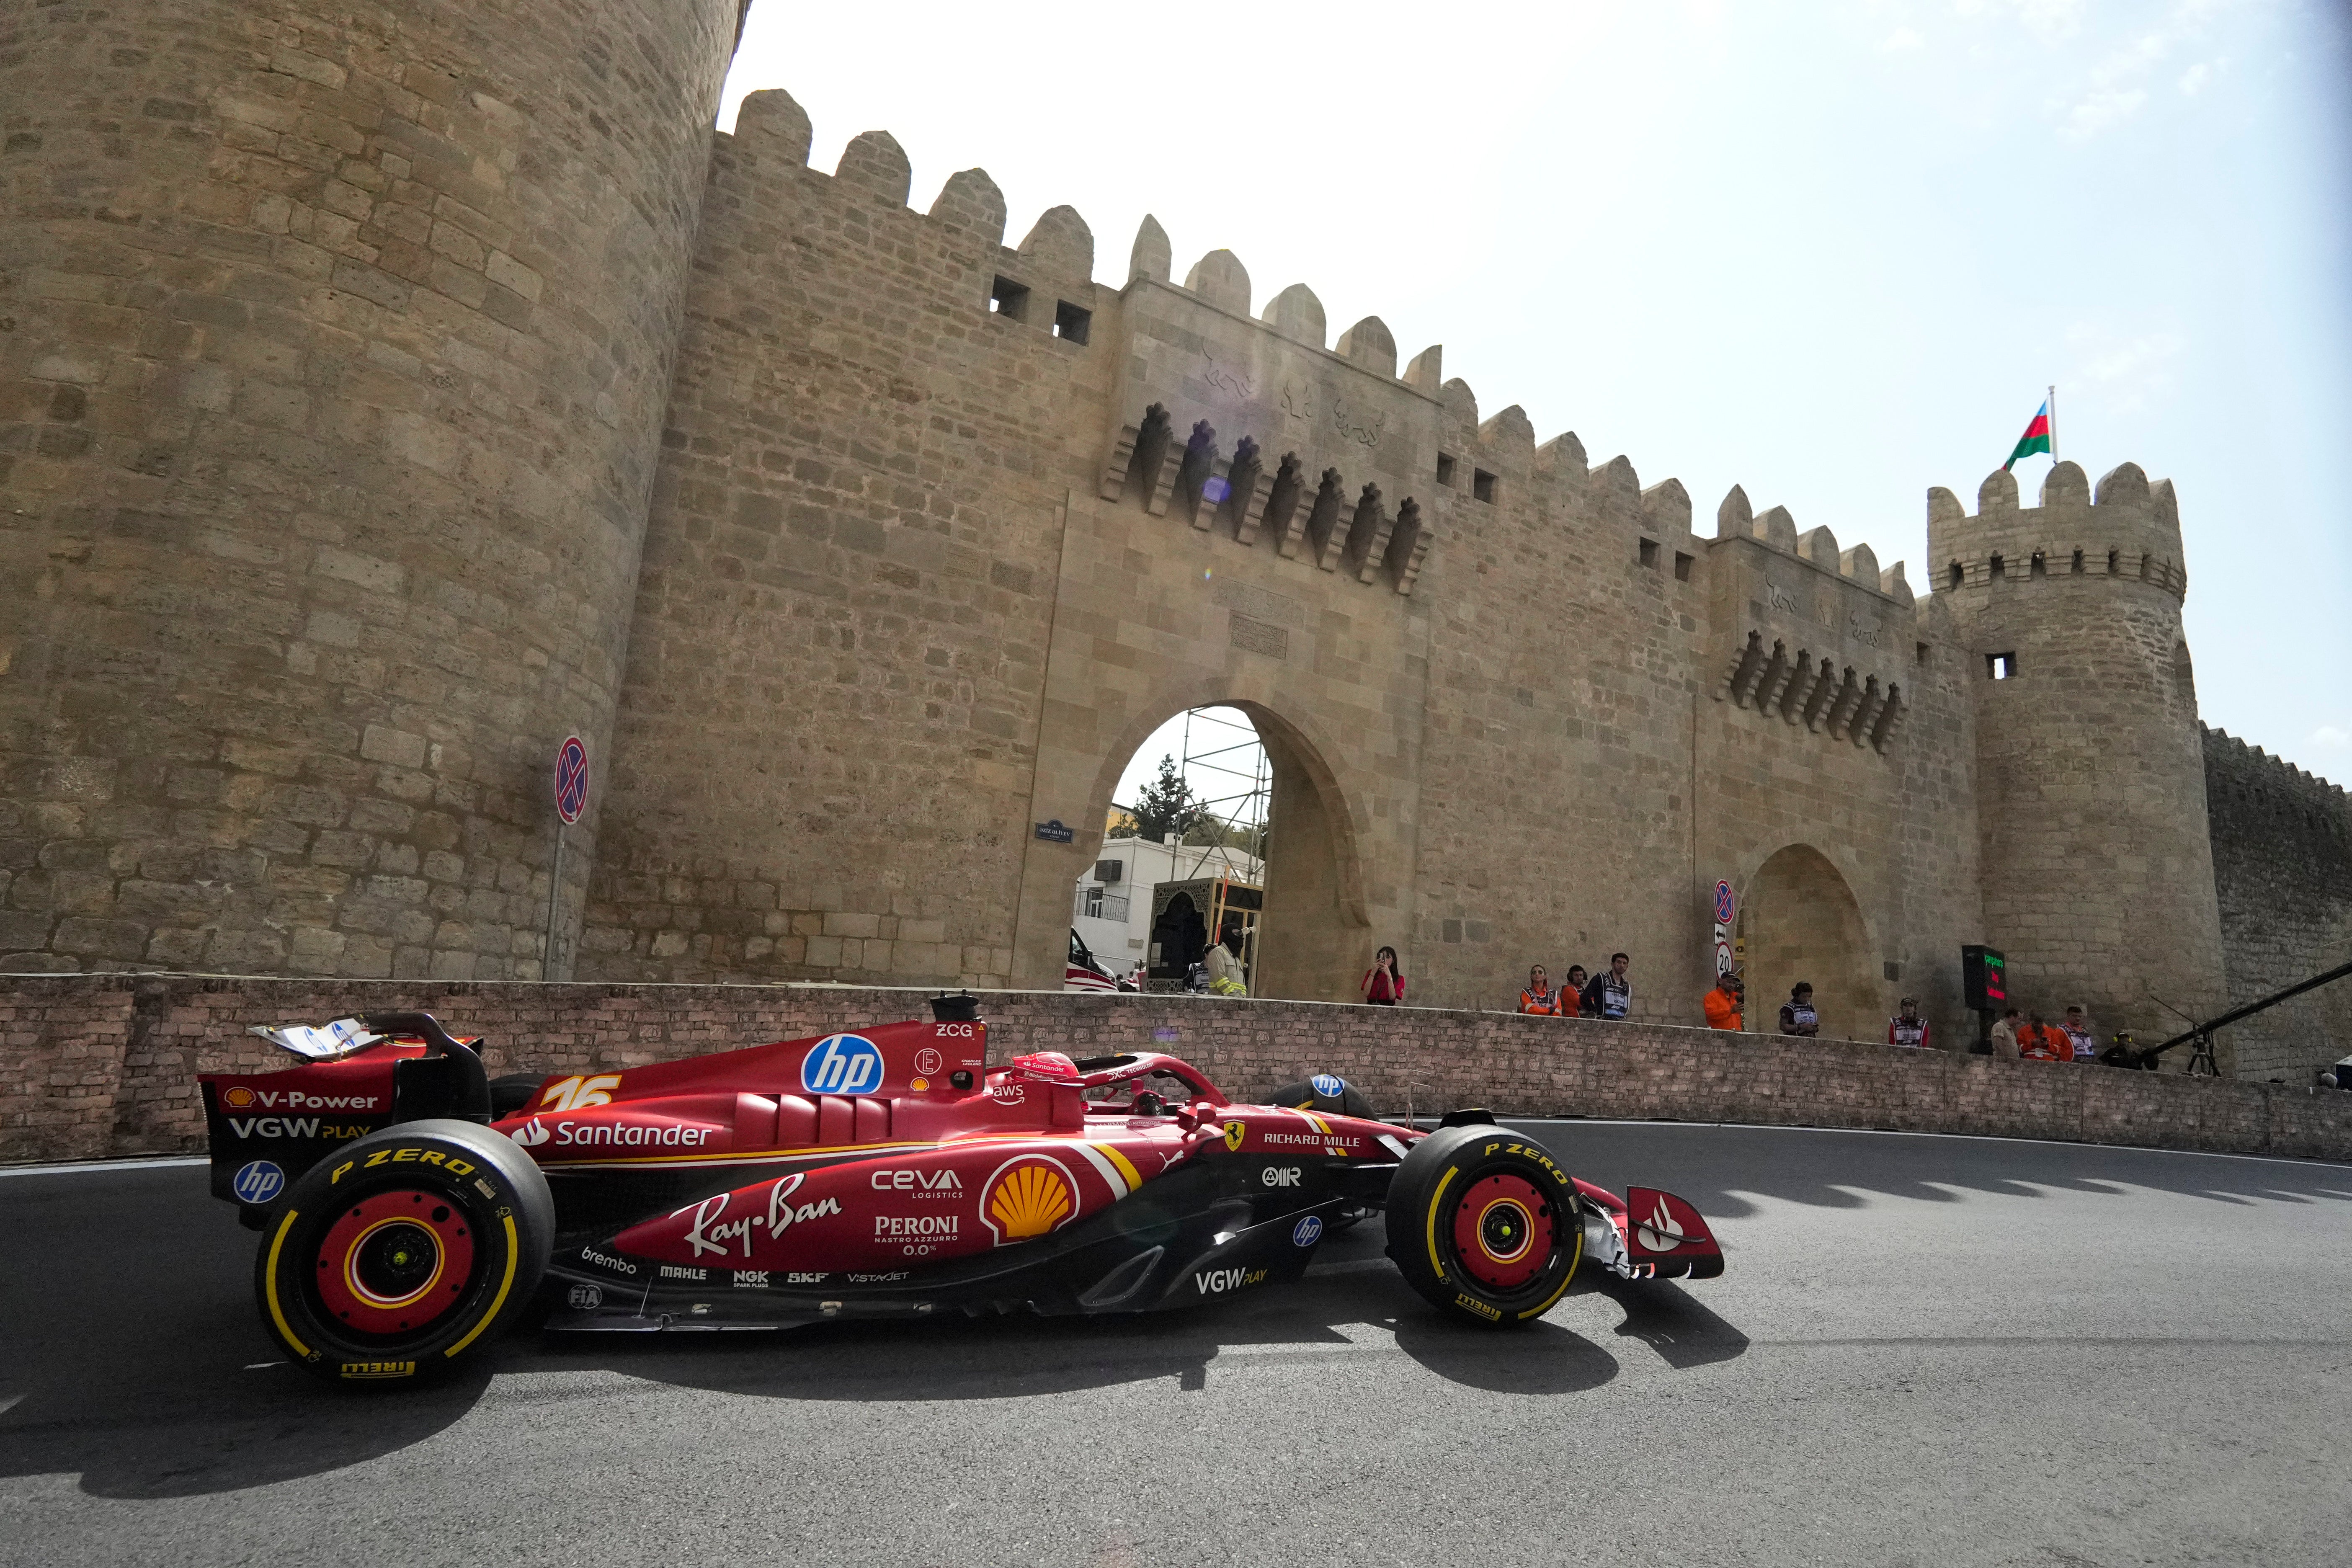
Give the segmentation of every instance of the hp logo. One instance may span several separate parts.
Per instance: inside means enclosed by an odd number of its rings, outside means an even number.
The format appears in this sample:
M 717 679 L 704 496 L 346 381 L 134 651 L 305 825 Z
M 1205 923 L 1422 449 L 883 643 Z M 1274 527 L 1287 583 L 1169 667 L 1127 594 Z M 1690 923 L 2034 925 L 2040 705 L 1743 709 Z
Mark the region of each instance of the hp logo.
M 237 1171 L 232 1180 L 232 1193 L 242 1205 L 257 1205 L 268 1203 L 281 1192 L 285 1185 L 284 1173 L 278 1164 L 265 1160 L 248 1163 Z
M 1347 1087 L 1343 1079 L 1337 1075 L 1324 1073 L 1316 1075 L 1309 1079 L 1310 1086 L 1318 1095 L 1327 1098 L 1339 1099 L 1344 1092 Z
M 803 1061 L 802 1079 L 804 1091 L 814 1094 L 852 1095 L 870 1093 L 879 1089 L 884 1079 L 884 1060 L 878 1047 L 870 1040 L 849 1033 L 827 1037 L 811 1048 Z
M 1295 1247 L 1304 1248 L 1313 1247 L 1319 1239 L 1324 1228 L 1324 1223 L 1319 1216 L 1310 1215 L 1300 1219 L 1294 1228 L 1291 1238 Z

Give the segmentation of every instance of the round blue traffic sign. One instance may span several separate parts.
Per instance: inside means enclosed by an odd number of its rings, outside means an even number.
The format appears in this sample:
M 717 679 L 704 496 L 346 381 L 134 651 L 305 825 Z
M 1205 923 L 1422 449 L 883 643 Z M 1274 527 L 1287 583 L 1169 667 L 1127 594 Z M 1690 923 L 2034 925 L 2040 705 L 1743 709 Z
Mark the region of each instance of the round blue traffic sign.
M 1728 925 L 1733 920 L 1736 909 L 1736 905 L 1732 888 L 1727 881 L 1718 880 L 1715 891 L 1715 919 L 1717 923 Z
M 559 814 L 565 824 L 575 823 L 583 811 L 588 791 L 588 759 L 583 742 L 574 735 L 567 738 L 559 751 L 554 774 L 554 797 Z

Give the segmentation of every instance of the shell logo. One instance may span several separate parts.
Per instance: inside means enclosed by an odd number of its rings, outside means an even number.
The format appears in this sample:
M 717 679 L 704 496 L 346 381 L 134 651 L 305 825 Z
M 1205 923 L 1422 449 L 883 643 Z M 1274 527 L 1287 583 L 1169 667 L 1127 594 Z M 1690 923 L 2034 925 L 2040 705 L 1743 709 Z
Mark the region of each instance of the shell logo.
M 228 1108 L 237 1110 L 248 1109 L 255 1101 L 256 1096 L 253 1090 L 241 1085 L 229 1088 L 221 1095 L 222 1102 Z
M 1034 1154 L 1015 1157 L 998 1168 L 982 1189 L 980 1206 L 982 1219 L 996 1235 L 996 1246 L 1008 1245 L 1044 1237 L 1076 1215 L 1077 1205 L 1076 1185 L 1066 1166 L 1047 1156 Z

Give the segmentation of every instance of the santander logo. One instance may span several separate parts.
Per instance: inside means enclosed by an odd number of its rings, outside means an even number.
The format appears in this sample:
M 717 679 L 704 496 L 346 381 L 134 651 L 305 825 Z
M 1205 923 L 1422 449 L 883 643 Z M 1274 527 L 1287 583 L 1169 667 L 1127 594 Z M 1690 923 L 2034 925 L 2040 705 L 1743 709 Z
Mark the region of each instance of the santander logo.
M 535 1117 L 512 1131 L 509 1136 L 520 1145 L 526 1147 L 534 1147 L 544 1144 L 550 1141 L 551 1134 L 540 1120 Z

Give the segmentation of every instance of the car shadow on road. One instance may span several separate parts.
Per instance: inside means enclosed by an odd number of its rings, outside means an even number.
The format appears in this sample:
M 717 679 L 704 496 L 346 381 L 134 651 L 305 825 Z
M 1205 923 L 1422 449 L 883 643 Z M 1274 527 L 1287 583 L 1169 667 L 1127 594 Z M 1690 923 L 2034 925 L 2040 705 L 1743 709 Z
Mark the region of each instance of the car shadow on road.
M 1610 1350 L 1560 1321 L 1571 1309 L 1557 1309 L 1547 1321 L 1504 1331 L 1448 1318 L 1421 1300 L 1375 1252 L 1327 1263 L 1305 1279 L 1259 1296 L 1151 1315 L 1079 1319 L 1003 1318 L 822 1324 L 781 1333 L 647 1336 L 547 1335 L 538 1366 L 546 1370 L 603 1366 L 655 1383 L 737 1394 L 808 1401 L 946 1401 L 1030 1397 L 1170 1379 L 1190 1392 L 1274 1360 L 1321 1368 L 1367 1364 L 1398 1353 L 1448 1382 L 1493 1393 L 1546 1396 L 1584 1393 L 1615 1379 L 1622 1366 Z M 1748 1348 L 1747 1337 L 1671 1283 L 1580 1290 L 1570 1301 L 1602 1299 L 1625 1314 L 1614 1333 L 1641 1341 L 1678 1371 L 1731 1358 Z
M 10 1405 L 0 1416 L 0 1478 L 78 1475 L 82 1491 L 108 1498 L 160 1499 L 237 1490 L 342 1468 L 401 1450 L 450 1427 L 475 1405 L 490 1381 L 488 1368 L 428 1389 L 342 1388 L 321 1384 L 289 1363 L 257 1323 L 251 1289 L 255 1239 L 205 1193 L 203 1172 L 178 1168 L 33 1178 L 11 1183 L 1 1215 L 8 1273 L 0 1279 L 0 1394 Z M 92 1215 L 103 1215 L 104 1247 L 91 1251 Z

